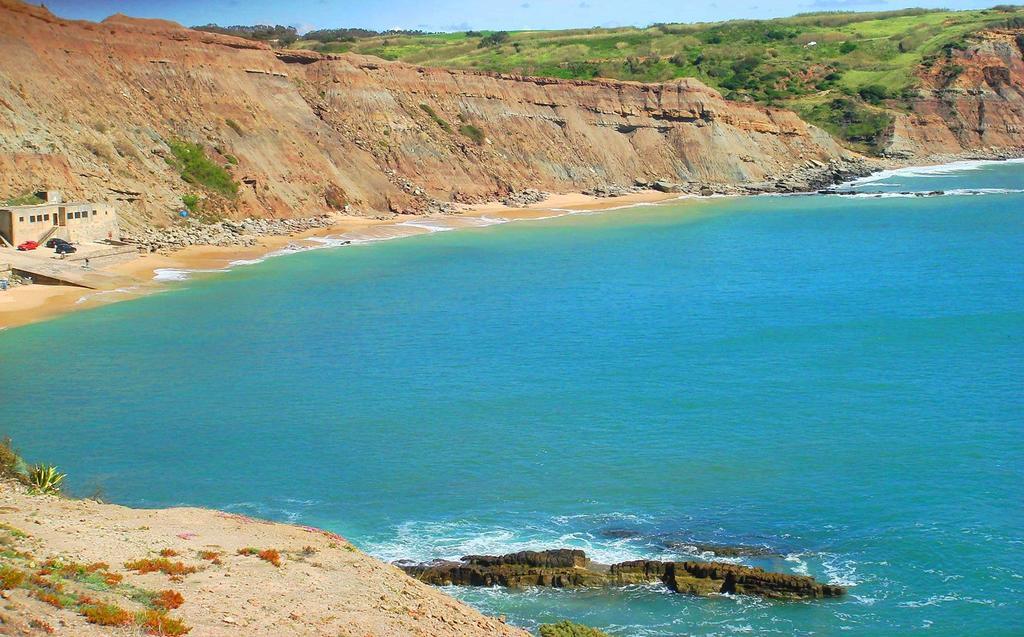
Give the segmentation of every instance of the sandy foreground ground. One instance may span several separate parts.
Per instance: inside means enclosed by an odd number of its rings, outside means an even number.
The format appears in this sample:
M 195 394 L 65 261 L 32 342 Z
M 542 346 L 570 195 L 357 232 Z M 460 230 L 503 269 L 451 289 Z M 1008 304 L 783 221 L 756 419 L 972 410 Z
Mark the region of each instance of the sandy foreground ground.
M 0 483 L 0 565 L 37 577 L 0 593 L 0 635 L 143 635 L 140 627 L 102 627 L 88 622 L 82 607 L 66 601 L 63 610 L 43 600 L 45 589 L 35 585 L 59 583 L 64 598 L 113 604 L 133 614 L 146 611 L 145 594 L 170 590 L 180 594 L 185 602 L 165 615 L 184 622 L 193 637 L 318 635 L 362 637 L 467 635 L 528 637 L 526 632 L 486 616 L 360 551 L 339 536 L 312 528 L 273 523 L 206 509 L 178 508 L 155 510 L 133 509 L 90 501 L 28 494 L 20 483 Z M 164 550 L 169 562 L 195 568 L 196 572 L 174 577 L 160 572 L 141 574 L 124 566 L 128 561 L 158 558 Z M 255 555 L 238 554 L 244 548 L 279 551 L 279 567 Z M 61 574 L 38 575 L 50 558 L 67 567 Z M 92 575 L 73 575 L 74 565 L 93 565 L 103 563 Z M 112 585 L 96 583 L 107 576 L 124 578 Z
M 221 269 L 233 261 L 258 258 L 294 242 L 318 236 L 332 236 L 364 230 L 377 226 L 389 226 L 423 217 L 401 216 L 385 220 L 353 216 L 339 216 L 332 226 L 294 235 L 261 237 L 257 246 L 249 247 L 192 246 L 169 254 L 141 254 L 133 260 L 105 268 L 109 272 L 130 276 L 138 280 L 139 284 L 127 293 L 100 295 L 78 287 L 40 285 L 20 286 L 0 293 L 0 329 L 46 320 L 73 311 L 86 309 L 110 302 L 126 300 L 157 291 L 164 285 L 153 281 L 153 272 L 158 269 Z M 655 191 L 646 191 L 615 198 L 599 198 L 576 193 L 551 195 L 544 202 L 522 209 L 511 209 L 498 202 L 465 206 L 458 216 L 472 217 L 497 216 L 508 219 L 526 219 L 550 216 L 553 210 L 587 211 L 669 200 L 679 196 Z

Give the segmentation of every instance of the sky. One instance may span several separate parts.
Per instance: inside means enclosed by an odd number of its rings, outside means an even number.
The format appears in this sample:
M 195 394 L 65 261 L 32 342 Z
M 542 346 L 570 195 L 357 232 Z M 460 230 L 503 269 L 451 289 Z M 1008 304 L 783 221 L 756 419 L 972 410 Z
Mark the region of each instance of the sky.
M 188 26 L 212 23 L 223 25 L 263 23 L 294 26 L 301 32 L 316 28 L 355 27 L 383 30 L 394 28 L 432 31 L 547 29 L 605 26 L 644 26 L 658 22 L 693 22 L 740 18 L 770 18 L 811 11 L 842 10 L 868 11 L 897 9 L 912 6 L 959 9 L 988 7 L 1006 0 L 922 0 L 907 2 L 895 0 L 496 0 L 95 0 L 46 0 L 43 4 L 60 17 L 99 20 L 116 12 L 139 17 L 170 19 Z

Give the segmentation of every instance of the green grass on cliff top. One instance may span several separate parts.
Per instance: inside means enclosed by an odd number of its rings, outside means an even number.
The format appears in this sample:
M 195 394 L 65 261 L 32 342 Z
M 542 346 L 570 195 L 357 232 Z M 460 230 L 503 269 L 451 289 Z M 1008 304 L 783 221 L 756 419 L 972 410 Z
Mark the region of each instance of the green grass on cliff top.
M 791 108 L 859 150 L 872 150 L 894 111 L 905 107 L 904 95 L 918 84 L 915 73 L 921 65 L 944 64 L 951 51 L 963 46 L 970 35 L 984 29 L 1011 26 L 1024 29 L 1024 7 L 1006 5 L 984 10 L 955 11 L 914 9 L 871 13 L 818 13 L 771 20 L 739 20 L 719 23 L 663 24 L 642 27 L 510 32 L 503 42 L 491 46 L 482 41 L 494 32 L 394 35 L 390 34 L 338 42 L 300 41 L 296 46 L 330 52 L 353 52 L 424 65 L 575 79 L 608 78 L 649 82 L 694 77 L 721 91 L 727 98 Z

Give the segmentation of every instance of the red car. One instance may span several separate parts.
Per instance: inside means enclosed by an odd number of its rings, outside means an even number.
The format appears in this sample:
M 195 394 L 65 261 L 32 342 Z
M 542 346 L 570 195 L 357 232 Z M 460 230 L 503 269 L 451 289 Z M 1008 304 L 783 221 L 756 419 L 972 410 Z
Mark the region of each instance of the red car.
M 35 241 L 27 241 L 17 246 L 17 250 L 22 251 L 36 250 L 39 246 L 39 243 Z

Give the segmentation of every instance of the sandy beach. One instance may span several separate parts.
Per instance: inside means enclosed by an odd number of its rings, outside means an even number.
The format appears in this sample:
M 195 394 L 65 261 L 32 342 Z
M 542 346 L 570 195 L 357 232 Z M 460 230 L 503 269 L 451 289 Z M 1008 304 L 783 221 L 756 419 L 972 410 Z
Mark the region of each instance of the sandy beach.
M 236 261 L 257 259 L 292 244 L 319 237 L 329 237 L 371 231 L 428 220 L 425 216 L 399 215 L 388 219 L 353 216 L 340 216 L 328 227 L 290 235 L 259 237 L 257 245 L 248 247 L 191 246 L 171 253 L 140 254 L 133 260 L 103 268 L 107 271 L 135 278 L 139 283 L 123 290 L 99 292 L 72 286 L 40 285 L 19 286 L 0 293 L 0 330 L 51 319 L 64 314 L 131 299 L 165 289 L 166 283 L 154 280 L 155 270 L 219 270 Z M 462 206 L 459 214 L 444 216 L 445 220 L 497 217 L 505 219 L 532 219 L 548 217 L 556 211 L 593 211 L 676 199 L 679 195 L 650 190 L 613 198 L 599 198 L 579 193 L 552 194 L 543 202 L 524 208 L 510 208 L 499 202 Z M 410 236 L 418 233 L 412 225 Z

